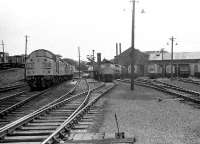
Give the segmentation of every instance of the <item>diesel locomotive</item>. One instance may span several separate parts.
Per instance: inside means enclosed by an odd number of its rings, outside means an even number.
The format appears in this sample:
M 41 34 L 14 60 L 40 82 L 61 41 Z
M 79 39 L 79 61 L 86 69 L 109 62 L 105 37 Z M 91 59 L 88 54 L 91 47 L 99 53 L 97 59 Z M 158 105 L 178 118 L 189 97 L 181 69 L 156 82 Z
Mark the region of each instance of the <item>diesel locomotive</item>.
M 29 85 L 32 89 L 41 89 L 46 88 L 54 84 L 59 83 L 63 81 L 72 79 L 74 71 L 73 66 L 65 62 L 58 56 L 47 50 L 43 49 L 33 51 L 27 58 L 26 63 L 26 79 Z

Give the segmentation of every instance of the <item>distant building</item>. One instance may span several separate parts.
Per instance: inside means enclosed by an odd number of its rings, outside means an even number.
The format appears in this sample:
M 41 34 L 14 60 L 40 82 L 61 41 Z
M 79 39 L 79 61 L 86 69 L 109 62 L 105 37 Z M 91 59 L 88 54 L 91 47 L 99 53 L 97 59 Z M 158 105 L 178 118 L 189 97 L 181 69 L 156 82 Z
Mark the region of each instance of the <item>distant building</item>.
M 173 59 L 175 63 L 180 62 L 178 63 L 191 62 L 196 62 L 200 60 L 200 52 L 174 52 L 173 55 Z M 162 53 L 154 52 L 156 53 L 153 53 L 149 54 L 149 61 L 152 62 L 161 62 L 162 60 Z M 171 53 L 165 52 L 163 54 L 163 59 L 166 63 L 168 60 L 168 63 L 171 59 Z
M 134 65 L 135 70 L 133 71 L 138 75 L 144 75 L 145 72 L 147 68 L 148 58 L 148 54 L 145 53 L 140 51 L 137 49 L 135 49 L 134 54 L 134 59 L 135 67 Z M 132 50 L 133 49 L 129 48 L 128 49 L 119 54 L 120 55 L 115 56 L 114 61 L 114 63 L 122 65 L 126 67 L 127 71 L 127 73 L 131 74 L 130 73 L 130 67 L 132 59 L 131 54 Z
M 0 52 L 0 63 L 4 63 L 2 62 L 7 63 L 8 63 L 8 60 L 9 54 L 7 53 Z
M 200 52 L 174 52 L 173 55 L 173 65 L 175 73 L 177 73 L 180 69 L 180 67 L 184 65 L 188 65 L 190 73 L 192 76 L 196 73 L 200 71 L 200 65 L 199 67 L 200 59 Z M 148 62 L 150 64 L 156 64 L 164 67 L 164 71 L 167 71 L 167 68 L 170 68 L 171 62 L 171 53 L 165 52 L 164 52 L 162 57 L 162 53 L 156 52 L 151 52 L 153 53 L 149 53 L 149 57 Z

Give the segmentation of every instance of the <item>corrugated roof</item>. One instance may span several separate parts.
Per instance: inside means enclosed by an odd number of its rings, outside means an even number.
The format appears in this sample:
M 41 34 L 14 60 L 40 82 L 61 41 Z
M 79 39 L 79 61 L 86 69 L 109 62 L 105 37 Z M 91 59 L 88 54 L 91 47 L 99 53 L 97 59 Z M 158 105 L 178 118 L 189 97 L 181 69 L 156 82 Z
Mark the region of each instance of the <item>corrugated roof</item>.
M 177 52 L 173 53 L 173 59 L 176 60 L 184 60 L 191 59 L 189 60 L 194 59 L 200 59 L 200 52 Z M 162 60 L 162 54 L 158 52 L 153 53 L 149 54 L 149 60 Z M 171 53 L 163 53 L 163 60 L 170 60 L 171 58 Z

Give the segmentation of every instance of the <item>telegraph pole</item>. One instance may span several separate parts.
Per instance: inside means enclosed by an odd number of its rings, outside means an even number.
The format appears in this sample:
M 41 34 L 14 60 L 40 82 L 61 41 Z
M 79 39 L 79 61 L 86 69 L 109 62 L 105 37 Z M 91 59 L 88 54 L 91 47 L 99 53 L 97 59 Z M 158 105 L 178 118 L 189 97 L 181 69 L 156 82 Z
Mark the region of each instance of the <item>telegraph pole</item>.
M 94 60 L 94 54 L 95 50 L 92 50 L 93 52 L 92 58 L 94 62 L 95 58 Z
M 118 64 L 118 43 L 116 43 L 116 64 Z
M 131 90 L 134 90 L 134 62 L 135 64 L 134 59 L 134 52 L 135 50 L 134 49 L 135 45 L 134 47 L 135 43 L 135 33 L 134 29 L 135 25 L 135 0 L 133 0 L 132 3 L 133 3 L 132 18 L 132 36 L 131 45 L 132 43 L 131 48 L 132 46 L 131 53 Z
M 94 70 L 94 60 L 95 62 L 94 54 L 95 50 L 92 50 L 93 52 L 92 58 L 93 62 L 92 61 L 93 67 L 93 72 Z
M 79 59 L 79 80 L 80 78 L 80 47 L 78 47 L 78 51 Z
M 162 77 L 164 77 L 164 60 L 163 62 L 164 57 L 163 59 L 164 48 L 161 49 L 162 59 Z
M 2 61 L 4 64 L 5 60 L 5 54 L 4 47 L 4 43 L 2 39 L 2 43 L 1 46 L 2 44 L 3 53 L 3 57 Z
M 26 34 L 25 39 L 25 59 L 24 72 L 24 78 L 26 81 L 26 65 L 27 51 L 27 46 L 28 40 L 28 36 Z
M 173 78 L 173 50 L 174 40 L 177 39 L 172 36 L 173 37 L 169 38 L 171 41 L 171 81 Z

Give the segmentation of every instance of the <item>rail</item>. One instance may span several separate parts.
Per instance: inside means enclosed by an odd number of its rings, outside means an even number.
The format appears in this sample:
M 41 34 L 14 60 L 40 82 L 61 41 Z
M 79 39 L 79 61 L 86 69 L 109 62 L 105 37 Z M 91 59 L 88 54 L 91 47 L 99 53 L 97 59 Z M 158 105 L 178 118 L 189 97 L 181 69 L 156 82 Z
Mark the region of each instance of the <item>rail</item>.
M 23 117 L 18 120 L 15 121 L 10 124 L 7 125 L 1 128 L 0 129 L 0 138 L 1 136 L 1 131 L 6 130 L 7 130 L 13 126 L 17 123 L 21 123 L 24 119 L 29 118 L 33 115 L 32 114 L 36 113 L 47 107 L 50 107 L 48 106 L 52 105 L 57 102 L 60 101 L 70 94 L 72 94 L 75 90 L 77 86 L 80 81 L 78 81 L 72 89 L 68 92 L 57 99 L 46 105 L 30 114 Z M 47 90 L 51 89 L 50 88 L 44 91 L 43 92 L 44 94 Z
M 200 85 L 200 81 L 198 80 L 199 81 L 195 80 L 194 80 L 187 78 L 178 78 L 180 79 L 176 79 L 182 82 L 195 84 L 196 85 Z
M 39 116 L 50 111 L 51 110 L 55 109 L 56 108 L 64 105 L 64 104 L 77 98 L 84 95 L 90 91 L 89 89 L 88 91 L 86 91 L 82 93 L 72 96 L 64 100 L 57 102 L 52 103 L 54 104 L 49 104 L 30 114 L 6 126 L 1 129 L 0 130 L 0 137 L 2 138 L 7 134 L 15 130 L 16 128 L 21 126 L 29 122 Z M 88 94 L 86 98 L 83 102 L 82 105 L 77 108 L 79 109 L 84 105 L 87 103 L 88 96 Z M 69 92 L 67 93 L 69 93 L 73 92 L 71 91 Z M 98 86 L 100 87 L 103 85 Z M 77 109 L 76 113 L 78 111 Z M 72 116 L 74 114 L 73 112 Z
M 0 101 L 4 101 L 8 99 L 9 98 L 11 98 L 25 93 L 27 91 L 23 91 L 10 95 L 0 98 Z
M 81 107 L 80 105 L 80 110 L 76 110 L 78 111 L 73 113 L 75 114 L 72 115 L 67 119 L 63 123 L 59 128 L 46 139 L 40 144 L 51 144 L 55 142 L 56 143 L 60 142 L 59 141 L 58 137 L 63 137 L 64 133 L 65 133 L 69 134 L 70 128 L 73 124 L 71 124 L 75 122 L 72 121 L 77 121 L 74 123 L 78 122 L 79 119 L 80 121 L 80 119 L 88 110 L 99 98 L 113 88 L 115 85 L 113 87 L 109 88 L 102 93 L 97 97 L 91 101 L 86 104 L 81 108 Z M 89 97 L 89 96 L 93 90 L 94 90 L 98 89 L 96 88 L 94 89 L 89 91 L 87 97 Z M 101 87 L 106 85 L 104 84 L 97 88 L 100 88 Z
M 148 87 L 161 91 L 168 94 L 177 96 L 189 101 L 196 103 L 200 103 L 200 100 L 199 93 L 191 90 L 186 90 L 186 89 L 184 90 L 183 88 L 179 88 L 178 86 L 173 85 L 172 84 L 170 88 L 170 84 L 166 84 L 165 86 L 153 83 L 151 82 L 153 81 L 146 80 L 142 81 L 142 80 L 137 81 L 136 79 L 135 84 L 138 85 Z M 130 83 L 130 82 L 126 80 L 127 81 L 121 81 L 123 82 Z M 184 92 L 185 93 L 180 93 L 180 92 Z M 156 82 L 155 80 L 154 82 Z M 163 84 L 165 84 L 164 82 Z M 188 95 L 189 94 L 191 95 Z
M 15 84 L 17 85 L 13 85 L 2 87 L 0 87 L 0 93 L 1 93 L 11 90 L 19 88 L 20 88 L 28 85 L 26 84 Z
M 184 92 L 191 94 L 193 94 L 199 96 L 200 96 L 200 93 L 196 91 L 183 88 L 172 84 L 168 84 L 168 83 L 156 80 L 154 80 L 155 82 L 160 83 L 166 85 L 166 87 L 171 88 L 173 87 L 174 89 Z

